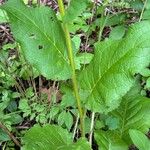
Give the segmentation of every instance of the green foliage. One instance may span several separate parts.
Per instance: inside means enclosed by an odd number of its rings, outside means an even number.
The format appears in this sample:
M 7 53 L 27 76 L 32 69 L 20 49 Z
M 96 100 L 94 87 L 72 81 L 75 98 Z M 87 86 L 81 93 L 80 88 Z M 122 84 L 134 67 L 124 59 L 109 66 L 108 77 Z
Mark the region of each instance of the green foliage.
M 70 78 L 70 68 L 69 63 L 66 56 L 66 50 L 67 50 L 65 42 L 64 34 L 59 21 L 58 21 L 54 12 L 50 9 L 44 7 L 34 8 L 29 8 L 21 1 L 23 0 L 15 0 L 11 1 L 7 1 L 9 2 L 1 7 L 1 8 L 7 11 L 8 16 L 11 23 L 11 28 L 14 34 L 16 40 L 20 45 L 27 60 L 34 66 L 38 69 L 41 74 L 50 79 L 59 80 L 66 79 Z M 42 17 L 45 16 L 44 18 Z
M 0 9 L 0 23 L 8 22 L 8 18 L 6 12 L 4 10 Z
M 149 99 L 144 97 L 140 96 L 139 91 L 140 91 L 138 87 L 136 86 L 126 94 L 122 100 L 122 101 L 119 107 L 115 110 L 108 114 L 119 120 L 119 124 L 117 121 L 117 129 L 110 131 L 105 131 L 97 130 L 95 134 L 95 136 L 96 140 L 101 147 L 103 147 L 104 150 L 108 148 L 111 142 L 112 148 L 114 145 L 118 146 L 123 142 L 126 146 L 132 144 L 129 134 L 130 129 L 135 129 L 141 131 L 145 133 L 148 132 L 150 123 L 149 118 L 149 111 L 150 103 Z M 121 141 L 121 143 L 119 142 L 116 141 Z M 123 145 L 122 150 L 124 146 L 125 145 Z
M 141 132 L 140 131 L 131 129 L 129 132 L 131 138 L 133 142 L 137 147 L 139 150 L 148 150 L 150 146 L 150 140 L 145 136 L 147 135 L 145 135 Z
M 89 141 L 93 140 L 91 147 L 97 145 L 100 150 L 127 150 L 130 145 L 134 143 L 139 149 L 144 150 L 150 146 L 149 141 L 144 134 L 148 132 L 150 125 L 149 117 L 150 111 L 150 100 L 140 95 L 148 95 L 150 88 L 150 71 L 149 67 L 150 63 L 150 25 L 149 16 L 150 4 L 148 0 L 146 7 L 144 5 L 145 1 L 140 0 L 134 1 L 123 0 L 119 1 L 105 1 L 96 4 L 87 0 L 73 0 L 69 1 L 64 18 L 60 18 L 59 12 L 56 15 L 53 9 L 38 5 L 35 0 L 33 5 L 27 7 L 28 0 L 8 0 L 8 2 L 0 7 L 0 22 L 10 21 L 11 29 L 17 43 L 3 45 L 0 54 L 0 120 L 8 129 L 18 137 L 22 137 L 23 150 L 53 150 L 58 149 L 65 150 L 69 149 L 74 150 L 89 150 L 91 149 L 86 139 L 78 139 L 82 133 L 82 129 L 79 129 L 79 125 L 83 121 L 79 119 L 79 113 L 77 109 L 75 96 L 79 92 L 84 112 L 85 132 L 86 136 L 89 136 Z M 75 65 L 72 72 L 67 54 L 67 46 L 66 42 L 68 39 L 66 32 L 66 26 L 63 25 L 67 25 L 71 34 L 71 41 Z M 72 73 L 77 76 L 79 88 L 77 89 L 74 96 L 74 84 L 70 81 Z M 29 127 L 36 123 L 41 125 L 36 125 L 27 131 L 22 129 L 21 132 L 13 127 L 14 125 Z M 6 133 L 0 129 L 0 142 L 11 140 Z M 93 127 L 94 130 L 94 139 L 91 139 L 90 134 Z M 138 23 L 133 23 L 138 20 L 140 15 L 143 21 Z M 135 80 L 142 85 L 142 90 L 137 83 L 134 88 Z M 18 54 L 9 55 L 13 49 Z M 57 91 L 60 95 L 60 99 L 57 98 Z M 101 41 L 97 42 L 99 34 Z M 94 45 L 94 50 L 91 54 L 89 51 L 93 49 Z M 137 81 L 137 76 L 141 79 Z M 47 90 L 43 94 L 42 90 Z M 57 125 L 50 125 L 48 124 L 59 124 Z M 130 25 L 130 21 L 134 24 Z M 95 117 L 91 119 L 92 118 L 94 113 Z
M 99 147 L 99 150 L 126 150 L 128 149 L 128 145 L 121 140 L 118 135 L 115 134 L 111 132 L 100 131 L 96 131 L 94 134 L 96 141 Z
M 89 146 L 88 142 L 85 141 L 85 139 L 80 139 L 77 143 L 73 143 L 71 138 L 71 134 L 70 134 L 64 129 L 58 126 L 50 125 L 46 125 L 43 127 L 39 127 L 41 126 L 36 125 L 28 131 L 27 132 L 23 139 L 23 141 L 24 145 L 22 149 L 25 150 L 35 150 L 33 149 L 40 150 L 58 150 L 56 149 L 65 150 L 90 150 L 90 146 Z
M 80 14 L 81 16 L 81 14 L 86 8 L 89 2 L 89 0 L 81 0 L 83 1 L 77 0 L 71 0 L 69 7 L 66 9 L 66 11 L 65 15 L 63 19 L 66 24 L 66 22 L 70 22 L 77 18 Z
M 113 110 L 118 107 L 120 102 L 120 98 L 126 94 L 133 85 L 135 80 L 134 77 L 135 73 L 140 72 L 143 68 L 148 66 L 150 58 L 149 54 L 150 52 L 150 45 L 148 41 L 150 40 L 149 35 L 144 34 L 150 31 L 150 22 L 141 22 L 143 23 L 138 23 L 131 27 L 128 33 L 124 39 L 116 41 L 110 40 L 98 43 L 95 46 L 95 55 L 92 61 L 88 67 L 80 73 L 80 77 L 79 78 L 81 89 L 88 91 L 86 107 L 91 110 L 98 112 L 108 112 Z M 140 42 L 138 40 L 140 36 Z M 140 27 L 140 31 L 138 30 Z
M 122 39 L 125 33 L 125 27 L 123 26 L 117 26 L 113 28 L 110 34 L 110 39 L 117 40 Z

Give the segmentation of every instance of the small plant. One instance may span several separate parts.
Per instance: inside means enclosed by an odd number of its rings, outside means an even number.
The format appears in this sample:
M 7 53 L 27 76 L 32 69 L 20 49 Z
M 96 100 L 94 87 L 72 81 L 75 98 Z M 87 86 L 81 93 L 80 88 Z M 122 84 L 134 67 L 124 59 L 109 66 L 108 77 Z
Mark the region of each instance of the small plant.
M 55 82 L 59 82 L 61 94 L 61 102 L 56 98 L 57 94 L 53 91 L 51 101 L 44 101 L 44 95 L 38 97 L 38 94 L 34 93 L 31 87 L 27 88 L 25 92 L 25 97 L 20 98 L 18 109 L 23 113 L 23 117 L 31 118 L 30 119 L 41 125 L 36 125 L 27 131 L 22 139 L 22 150 L 30 150 L 34 149 L 39 150 L 69 149 L 74 150 L 80 149 L 87 150 L 94 148 L 94 144 L 98 146 L 98 149 L 105 150 L 127 150 L 129 146 L 133 143 L 142 150 L 142 147 L 135 136 L 139 135 L 146 140 L 148 146 L 148 139 L 142 135 L 149 131 L 150 125 L 150 121 L 149 117 L 150 111 L 150 103 L 149 99 L 141 95 L 142 90 L 140 85 L 141 79 L 146 78 L 146 84 L 143 89 L 149 90 L 150 86 L 149 75 L 150 55 L 150 22 L 146 16 L 149 9 L 149 1 L 140 2 L 141 6 L 138 23 L 133 23 L 132 25 L 124 24 L 125 18 L 128 18 L 123 14 L 114 17 L 106 8 L 115 7 L 119 9 L 123 7 L 127 8 L 132 6 L 136 7 L 134 2 L 126 1 L 119 2 L 115 1 L 111 2 L 106 0 L 98 10 L 101 16 L 100 19 L 89 18 L 93 15 L 85 11 L 94 3 L 88 0 L 71 0 L 66 10 L 62 0 L 58 0 L 59 14 L 57 14 L 51 9 L 44 6 L 34 7 L 27 7 L 22 0 L 10 0 L 0 8 L 7 13 L 14 36 L 16 41 L 19 45 L 22 54 L 32 67 L 36 69 L 37 74 Z M 87 34 L 86 45 L 89 48 L 87 43 L 91 33 L 99 28 L 99 33 L 95 40 L 90 41 L 94 49 L 94 54 L 85 52 L 84 54 L 77 51 L 80 49 L 80 37 L 76 35 L 76 31 L 84 30 Z M 110 36 L 107 38 L 103 37 L 103 32 L 106 26 L 110 26 Z M 94 22 L 94 25 L 86 25 L 87 18 Z M 92 141 L 96 141 L 93 145 Z M 145 77 L 140 77 L 145 74 Z

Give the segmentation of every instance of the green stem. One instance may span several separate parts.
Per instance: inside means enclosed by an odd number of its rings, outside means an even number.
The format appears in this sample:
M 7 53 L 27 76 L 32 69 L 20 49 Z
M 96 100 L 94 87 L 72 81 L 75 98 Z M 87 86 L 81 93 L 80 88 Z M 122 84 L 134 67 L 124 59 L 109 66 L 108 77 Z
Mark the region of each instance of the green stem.
M 70 63 L 72 70 L 72 79 L 74 91 L 75 96 L 76 100 L 79 113 L 80 119 L 81 133 L 82 137 L 86 136 L 84 134 L 84 117 L 82 108 L 81 103 L 81 102 L 78 89 L 78 85 L 76 76 L 75 67 L 75 63 L 73 55 L 73 51 L 72 46 L 70 34 L 69 32 L 67 23 L 66 23 L 64 24 L 63 25 L 63 26 L 65 34 L 66 42 L 68 51 L 68 55 Z M 64 14 L 65 16 L 65 11 L 64 7 L 63 0 L 58 0 L 59 10 L 60 8 L 60 13 L 63 19 Z
M 142 11 L 140 15 L 139 22 L 142 20 L 143 15 L 147 2 L 147 0 L 145 0 L 144 5 Z
M 102 38 L 102 33 L 103 33 L 103 31 L 109 17 L 109 13 L 106 15 L 106 18 L 103 17 L 105 16 L 105 9 L 106 7 L 103 8 L 103 13 L 102 13 L 101 19 L 103 21 L 102 24 L 100 25 L 100 31 L 99 31 L 98 41 L 101 41 Z M 104 20 L 104 21 L 103 20 Z

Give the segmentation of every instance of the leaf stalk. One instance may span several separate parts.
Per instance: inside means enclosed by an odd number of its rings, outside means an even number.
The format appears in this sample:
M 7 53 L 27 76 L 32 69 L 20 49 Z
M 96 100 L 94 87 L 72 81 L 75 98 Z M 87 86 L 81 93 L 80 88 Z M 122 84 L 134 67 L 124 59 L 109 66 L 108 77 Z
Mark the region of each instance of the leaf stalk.
M 65 34 L 66 41 L 68 53 L 68 56 L 70 63 L 72 71 L 72 80 L 74 92 L 76 100 L 79 113 L 80 120 L 81 132 L 81 136 L 83 137 L 85 136 L 84 129 L 84 117 L 82 108 L 81 103 L 81 102 L 78 89 L 78 85 L 76 76 L 75 67 L 75 63 L 74 59 L 72 46 L 70 34 L 68 29 L 68 25 L 67 23 L 63 23 L 63 27 Z M 60 12 L 62 19 L 65 14 L 65 10 L 63 2 L 63 0 L 58 0 L 58 4 L 60 11 Z

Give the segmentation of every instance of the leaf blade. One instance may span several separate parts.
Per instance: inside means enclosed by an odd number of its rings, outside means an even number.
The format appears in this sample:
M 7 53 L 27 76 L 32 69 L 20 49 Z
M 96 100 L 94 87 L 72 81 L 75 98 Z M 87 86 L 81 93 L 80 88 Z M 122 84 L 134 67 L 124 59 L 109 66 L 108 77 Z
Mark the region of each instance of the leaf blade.
M 144 33 L 150 31 L 150 22 L 142 22 L 144 23 L 137 24 L 131 27 L 126 37 L 122 40 L 115 41 L 111 40 L 106 41 L 102 42 L 96 44 L 95 53 L 95 57 L 87 68 L 80 73 L 79 78 L 79 82 L 82 90 L 88 91 L 87 101 L 86 105 L 88 109 L 98 112 L 106 113 L 118 107 L 120 101 L 119 99 L 127 93 L 133 85 L 135 80 L 134 74 L 140 72 L 140 70 L 148 66 L 150 58 L 149 51 L 150 53 L 150 44 L 148 44 L 149 39 L 148 35 L 147 38 Z M 138 28 L 141 28 L 140 32 L 137 31 Z M 140 37 L 141 41 L 137 42 Z
M 71 134 L 70 134 L 64 129 L 58 126 L 54 125 L 48 125 L 48 124 L 43 127 L 41 127 L 38 125 L 37 125 L 33 127 L 28 131 L 27 132 L 24 137 L 23 140 L 24 145 L 23 150 L 58 150 L 56 149 L 63 150 L 67 150 L 71 149 L 76 150 L 83 150 L 85 147 L 85 150 L 90 150 L 90 147 L 88 142 L 84 139 L 80 139 L 77 143 L 73 143 L 71 138 Z
M 29 8 L 24 4 L 22 0 L 16 0 L 12 1 L 10 0 L 4 5 L 0 7 L 5 10 L 7 13 L 11 23 L 11 28 L 17 41 L 18 42 L 19 42 L 22 49 L 27 60 L 40 71 L 41 74 L 50 79 L 61 80 L 70 78 L 71 74 L 71 70 L 68 61 L 66 52 L 67 48 L 63 31 L 59 21 L 57 19 L 55 14 L 52 10 L 45 7 L 33 8 Z M 45 16 L 44 18 L 42 17 Z
M 129 133 L 131 138 L 133 142 L 139 149 L 140 150 L 147 150 L 150 146 L 150 142 L 146 136 L 141 132 L 137 130 L 131 129 L 130 129 Z
M 89 0 L 81 0 L 83 1 L 77 0 L 71 0 L 70 4 L 66 11 L 66 13 L 63 19 L 65 23 L 72 22 L 75 18 L 76 20 L 76 16 L 77 18 L 86 8 L 88 4 Z

